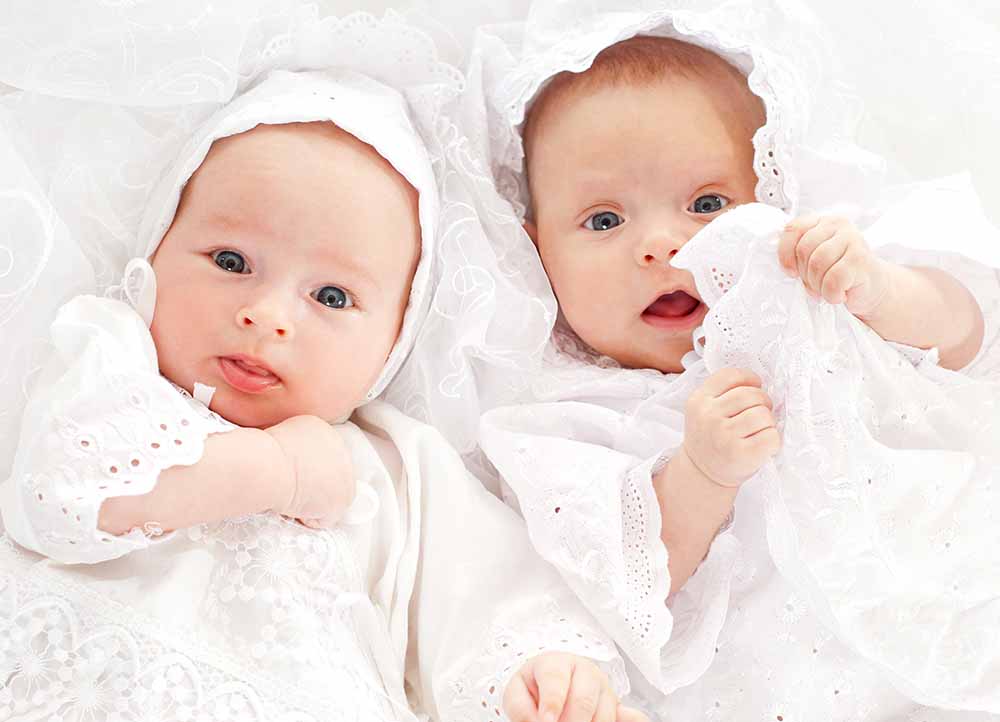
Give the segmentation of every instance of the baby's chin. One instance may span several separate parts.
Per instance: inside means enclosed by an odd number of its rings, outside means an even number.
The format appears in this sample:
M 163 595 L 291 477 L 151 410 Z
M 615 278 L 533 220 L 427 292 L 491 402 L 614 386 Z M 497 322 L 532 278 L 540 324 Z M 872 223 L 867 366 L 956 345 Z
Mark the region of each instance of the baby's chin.
M 233 398 L 232 393 L 220 388 L 213 397 L 209 409 L 228 421 L 241 427 L 265 429 L 276 425 L 289 418 L 299 414 L 289 413 L 283 410 L 270 408 L 256 400 L 250 404 L 247 399 Z
M 684 369 L 681 359 L 694 348 L 690 338 L 683 338 L 674 339 L 675 343 L 660 343 L 654 344 L 644 343 L 640 345 L 633 344 L 614 346 L 598 343 L 590 343 L 586 338 L 582 339 L 597 352 L 612 359 L 623 367 L 631 369 L 652 369 L 664 373 L 681 373 Z
M 665 374 L 674 374 L 683 372 L 684 368 L 681 359 L 687 352 L 676 355 L 672 353 L 666 355 L 662 354 L 657 355 L 651 354 L 646 355 L 630 363 L 623 363 L 619 361 L 624 366 L 628 368 L 639 369 L 653 369 Z

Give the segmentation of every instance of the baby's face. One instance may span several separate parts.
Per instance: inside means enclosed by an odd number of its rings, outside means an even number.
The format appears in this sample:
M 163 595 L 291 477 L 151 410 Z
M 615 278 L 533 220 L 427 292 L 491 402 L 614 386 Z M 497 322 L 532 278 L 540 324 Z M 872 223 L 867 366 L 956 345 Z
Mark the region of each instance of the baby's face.
M 216 142 L 205 161 L 187 185 L 178 212 L 152 263 L 159 287 L 151 330 L 164 376 L 191 392 L 196 381 L 217 388 L 211 407 L 227 419 L 242 426 L 267 427 L 296 415 L 311 414 L 330 419 L 346 417 L 361 401 L 381 371 L 399 333 L 421 247 L 416 192 L 375 150 L 328 123 L 265 126 Z
M 617 85 L 595 89 L 572 89 L 545 108 L 533 131 L 528 168 L 534 207 L 534 224 L 525 224 L 535 241 L 563 313 L 572 328 L 589 346 L 629 367 L 654 368 L 664 372 L 680 372 L 682 356 L 692 349 L 692 332 L 707 314 L 690 273 L 672 268 L 667 262 L 706 224 L 733 206 L 755 201 L 752 138 L 756 125 L 755 114 L 726 94 L 732 84 L 672 77 L 643 86 Z

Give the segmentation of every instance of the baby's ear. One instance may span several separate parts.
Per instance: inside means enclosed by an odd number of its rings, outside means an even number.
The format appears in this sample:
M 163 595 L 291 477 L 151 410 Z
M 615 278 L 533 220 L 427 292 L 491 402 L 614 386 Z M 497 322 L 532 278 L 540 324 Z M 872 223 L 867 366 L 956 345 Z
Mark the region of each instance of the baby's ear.
M 537 228 L 535 224 L 530 220 L 524 220 L 523 227 L 525 231 L 531 239 L 533 243 L 537 246 Z

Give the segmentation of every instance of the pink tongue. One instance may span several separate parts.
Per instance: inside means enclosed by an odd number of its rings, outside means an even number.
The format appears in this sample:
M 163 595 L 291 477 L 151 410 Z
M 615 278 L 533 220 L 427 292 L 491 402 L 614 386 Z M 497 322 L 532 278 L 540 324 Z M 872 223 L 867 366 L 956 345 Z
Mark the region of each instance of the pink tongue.
M 676 292 L 662 296 L 647 308 L 645 312 L 654 316 L 667 317 L 682 317 L 692 312 L 698 306 L 699 301 L 683 291 Z

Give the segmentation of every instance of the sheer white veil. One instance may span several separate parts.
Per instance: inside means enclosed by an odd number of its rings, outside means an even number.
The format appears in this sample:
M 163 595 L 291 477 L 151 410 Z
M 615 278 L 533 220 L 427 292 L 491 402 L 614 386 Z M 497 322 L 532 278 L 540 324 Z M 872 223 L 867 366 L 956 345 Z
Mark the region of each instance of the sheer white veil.
M 417 418 L 436 424 L 460 449 L 472 446 L 481 399 L 507 399 L 544 346 L 550 314 L 535 277 L 525 277 L 491 239 L 519 229 L 500 198 L 488 192 L 490 180 L 445 109 L 457 99 L 464 83 L 460 72 L 441 57 L 431 36 L 395 12 L 324 17 L 314 4 L 289 0 L 212 3 L 110 3 L 67 7 L 50 2 L 25 3 L 3 23 L 0 80 L 6 87 L 0 98 L 0 464 L 0 477 L 9 469 L 18 435 L 18 421 L 33 377 L 46 358 L 48 326 L 60 304 L 80 293 L 102 294 L 119 282 L 127 262 L 146 251 L 140 226 L 152 194 L 194 132 L 221 107 L 275 70 L 345 70 L 368 76 L 401 94 L 429 155 L 439 202 L 430 298 L 413 347 L 382 396 Z M 489 383 L 476 383 L 476 375 L 488 367 Z

